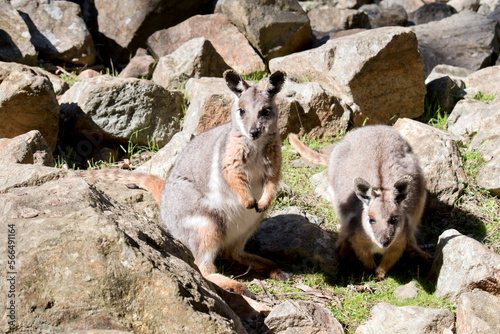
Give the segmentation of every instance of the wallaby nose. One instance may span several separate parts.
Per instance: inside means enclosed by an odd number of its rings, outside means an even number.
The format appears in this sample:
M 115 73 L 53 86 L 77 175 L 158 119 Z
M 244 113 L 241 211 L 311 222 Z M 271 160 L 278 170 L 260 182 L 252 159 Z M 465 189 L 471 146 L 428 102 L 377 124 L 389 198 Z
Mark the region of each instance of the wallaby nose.
M 250 132 L 250 136 L 251 134 L 252 139 L 254 139 L 254 140 L 258 138 L 260 134 L 259 130 L 255 129 L 251 129 Z
M 383 238 L 380 240 L 380 244 L 385 248 L 389 246 L 390 244 L 390 239 L 388 238 Z

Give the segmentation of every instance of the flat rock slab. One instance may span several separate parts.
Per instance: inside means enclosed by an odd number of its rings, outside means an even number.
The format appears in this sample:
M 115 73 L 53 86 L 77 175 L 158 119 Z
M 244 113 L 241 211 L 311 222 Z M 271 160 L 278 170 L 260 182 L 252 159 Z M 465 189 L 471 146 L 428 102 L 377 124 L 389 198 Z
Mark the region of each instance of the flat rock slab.
M 11 271 L 15 271 L 16 299 L 16 331 L 34 333 L 102 329 L 151 333 L 197 332 L 202 333 L 246 333 L 237 317 L 212 289 L 209 284 L 194 267 L 192 255 L 184 246 L 170 236 L 158 223 L 112 199 L 73 172 L 38 166 L 18 164 L 0 170 L 0 200 L 3 204 L 0 209 L 1 237 L 6 241 L 8 232 L 15 241 L 16 261 Z M 7 271 L 0 273 L 0 290 L 5 291 L 8 286 Z M 4 332 L 9 328 L 8 317 L 0 319 L 0 327 Z M 4 292 L 0 297 L 3 306 L 11 302 Z M 7 256 L 0 259 L 1 267 L 7 268 Z M 2 244 L 2 253 L 7 254 L 7 242 Z

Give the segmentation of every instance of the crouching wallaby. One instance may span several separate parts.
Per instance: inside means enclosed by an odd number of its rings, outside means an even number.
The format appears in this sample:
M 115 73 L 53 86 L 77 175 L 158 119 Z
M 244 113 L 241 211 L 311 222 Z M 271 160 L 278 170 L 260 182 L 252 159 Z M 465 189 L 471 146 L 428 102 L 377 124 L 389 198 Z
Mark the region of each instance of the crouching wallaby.
M 341 221 L 341 228 L 336 246 L 341 263 L 346 261 L 354 253 L 367 269 L 375 271 L 376 279 L 383 279 L 386 273 L 399 259 L 405 250 L 412 256 L 429 261 L 431 257 L 417 246 L 415 235 L 424 207 L 426 199 L 425 181 L 416 156 L 412 152 L 410 145 L 391 126 L 378 125 L 364 127 L 351 132 L 339 143 L 334 148 L 330 157 L 314 151 L 306 146 L 293 134 L 289 135 L 290 144 L 307 160 L 316 164 L 328 166 L 328 188 L 334 209 Z M 376 263 L 375 254 L 382 255 L 380 263 Z
M 166 180 L 152 175 L 116 170 L 102 170 L 83 172 L 83 176 L 120 181 L 124 183 L 134 183 L 152 192 L 159 205 L 162 219 L 170 233 L 190 249 L 201 272 L 207 279 L 227 290 L 242 294 L 247 291 L 244 284 L 237 282 L 217 273 L 214 264 L 215 257 L 220 254 L 229 259 L 249 267 L 255 271 L 269 274 L 273 279 L 287 279 L 287 274 L 279 269 L 274 262 L 244 251 L 245 243 L 263 220 L 265 212 L 269 207 L 277 189 L 281 166 L 281 142 L 277 124 L 278 112 L 273 99 L 283 86 L 286 74 L 278 71 L 271 74 L 266 84 L 251 86 L 234 71 L 229 70 L 224 73 L 225 81 L 230 89 L 237 97 L 232 108 L 230 123 L 212 129 L 198 135 L 179 155 Z

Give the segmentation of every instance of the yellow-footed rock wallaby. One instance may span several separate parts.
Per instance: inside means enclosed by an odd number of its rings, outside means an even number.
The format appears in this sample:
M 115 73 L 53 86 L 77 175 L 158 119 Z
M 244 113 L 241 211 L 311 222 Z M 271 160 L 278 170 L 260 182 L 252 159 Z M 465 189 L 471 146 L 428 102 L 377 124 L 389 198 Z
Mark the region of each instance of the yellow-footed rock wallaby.
M 288 140 L 303 158 L 315 164 L 328 166 L 328 189 L 334 210 L 341 220 L 341 228 L 336 245 L 341 265 L 354 253 L 367 270 L 375 270 L 376 279 L 383 279 L 388 271 L 400 258 L 404 251 L 408 251 L 410 256 L 430 261 L 430 256 L 418 247 L 415 237 L 416 231 L 423 212 L 426 199 L 425 180 L 417 159 L 410 146 L 394 128 L 384 125 L 375 125 L 357 129 L 348 133 L 342 141 L 335 146 L 330 156 L 325 155 L 312 150 L 306 146 L 292 133 Z M 381 255 L 380 264 L 375 261 L 375 254 Z
M 278 112 L 273 98 L 282 88 L 286 75 L 282 72 L 274 72 L 269 77 L 267 83 L 253 86 L 244 81 L 237 72 L 229 70 L 224 73 L 225 82 L 236 97 L 231 113 L 231 122 L 204 132 L 193 139 L 190 143 L 179 155 L 166 180 L 153 175 L 120 170 L 98 170 L 80 173 L 85 177 L 91 177 L 118 181 L 122 183 L 133 183 L 152 192 L 159 205 L 162 219 L 169 232 L 186 246 L 193 253 L 196 263 L 204 277 L 227 290 L 242 294 L 247 291 L 245 285 L 215 272 L 214 260 L 218 254 L 259 272 L 266 273 L 273 279 L 286 279 L 288 275 L 280 269 L 274 262 L 244 251 L 245 244 L 259 226 L 276 192 L 281 168 L 281 141 L 277 124 Z

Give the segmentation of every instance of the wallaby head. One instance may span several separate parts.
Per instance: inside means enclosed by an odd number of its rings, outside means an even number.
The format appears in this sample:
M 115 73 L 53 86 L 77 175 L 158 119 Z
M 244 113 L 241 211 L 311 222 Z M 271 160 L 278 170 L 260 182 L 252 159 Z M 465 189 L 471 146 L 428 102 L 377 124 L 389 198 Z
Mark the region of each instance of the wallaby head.
M 395 182 L 392 189 L 373 189 L 369 182 L 360 177 L 355 178 L 354 183 L 354 192 L 363 205 L 362 220 L 362 225 L 365 230 L 374 243 L 382 250 L 389 247 L 397 235 L 404 229 L 406 222 L 406 218 L 403 203 L 406 199 L 410 190 L 412 181 L 412 176 L 406 175 Z
M 284 83 L 286 76 L 284 72 L 279 71 L 272 73 L 264 87 L 262 88 L 257 85 L 253 86 L 244 81 L 238 73 L 232 70 L 229 70 L 224 73 L 224 77 L 228 86 L 237 98 L 233 106 L 231 114 L 233 127 L 233 131 L 238 133 L 251 140 L 257 140 L 270 132 L 274 132 L 277 128 L 278 112 L 274 102 L 274 97 L 281 89 Z

